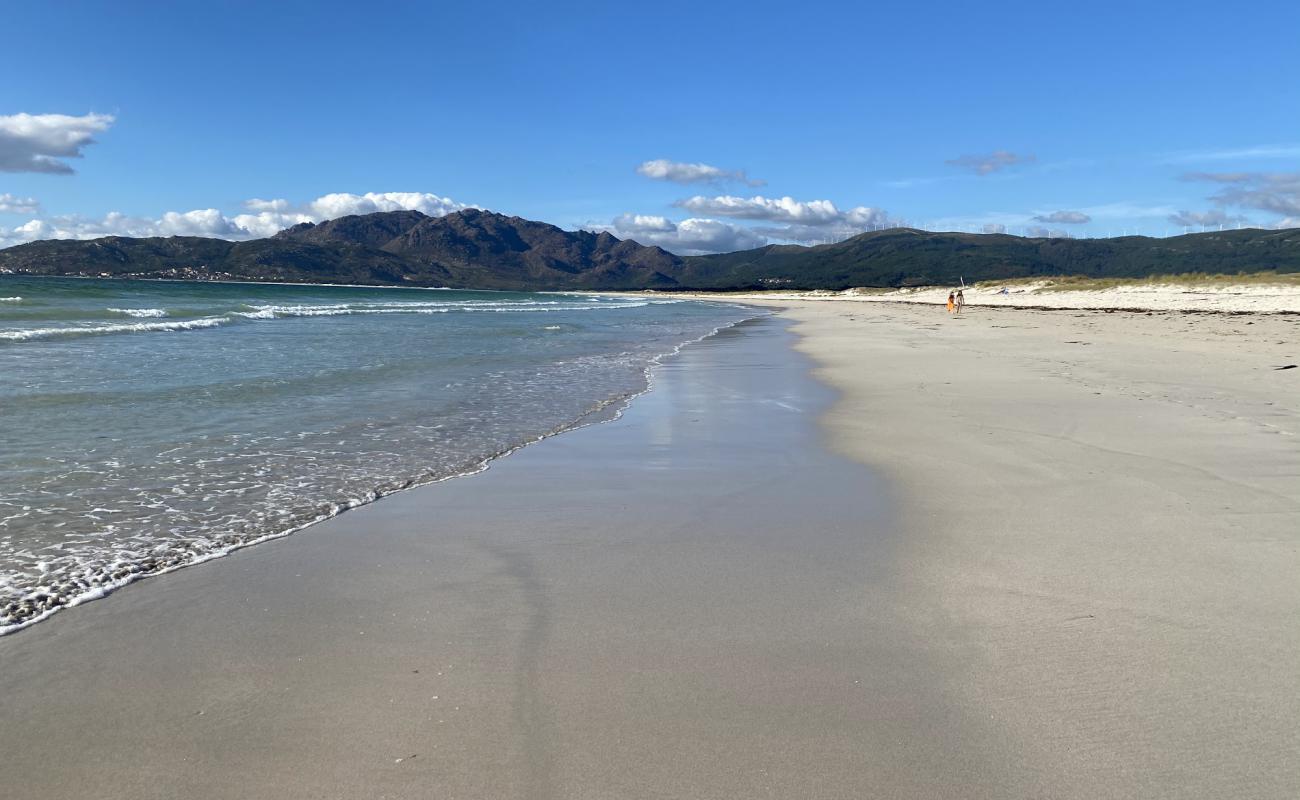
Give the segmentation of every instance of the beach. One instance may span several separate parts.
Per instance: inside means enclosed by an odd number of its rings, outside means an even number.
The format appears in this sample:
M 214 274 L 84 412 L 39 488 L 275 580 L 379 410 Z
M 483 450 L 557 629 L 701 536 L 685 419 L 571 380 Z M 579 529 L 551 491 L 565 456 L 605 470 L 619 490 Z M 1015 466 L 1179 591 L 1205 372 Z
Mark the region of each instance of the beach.
M 983 281 L 977 284 L 957 286 L 922 286 L 895 288 L 853 288 L 845 290 L 768 290 L 760 292 L 725 292 L 720 294 L 733 300 L 765 302 L 777 301 L 881 303 L 891 305 L 944 305 L 948 294 L 961 288 L 967 306 L 1035 310 L 1092 310 L 1103 311 L 1289 314 L 1300 314 L 1300 284 L 1292 273 L 1259 273 L 1248 276 L 1216 275 L 1158 276 L 1145 279 L 1096 279 L 1072 277 Z M 702 299 L 717 298 L 719 293 L 696 293 L 688 295 Z
M 912 596 L 932 599 L 936 636 L 952 632 L 967 664 L 952 692 L 967 709 L 979 708 L 1003 739 L 1012 762 L 1002 765 L 1025 781 L 1016 797 L 1288 797 L 1300 788 L 1300 679 L 1292 666 L 1300 655 L 1300 444 L 1296 362 L 1300 317 L 1288 315 L 1030 311 L 970 308 L 955 320 L 933 305 L 806 304 L 790 308 L 804 349 L 821 364 L 817 374 L 843 393 L 825 423 L 835 449 L 872 462 L 898 488 Z
M 0 785 L 15 797 L 914 798 L 1288 798 L 1300 791 L 1300 533 L 1300 368 L 1300 316 L 970 308 L 957 319 L 932 306 L 789 298 L 752 301 L 777 311 L 691 344 L 656 368 L 652 387 L 615 420 L 554 436 L 496 461 L 483 473 L 398 493 L 295 534 L 143 582 L 0 639 Z

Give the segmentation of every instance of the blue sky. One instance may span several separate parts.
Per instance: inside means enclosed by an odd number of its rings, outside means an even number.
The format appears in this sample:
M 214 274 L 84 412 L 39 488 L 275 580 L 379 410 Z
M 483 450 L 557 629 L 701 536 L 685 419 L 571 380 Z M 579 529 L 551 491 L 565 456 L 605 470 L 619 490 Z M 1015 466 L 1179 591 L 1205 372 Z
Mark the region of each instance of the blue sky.
M 1300 3 L 1256 3 L 1237 11 L 1218 3 L 1024 4 L 613 3 L 209 2 L 22 3 L 4 6 L 6 79 L 0 87 L 0 245 L 53 236 L 189 233 L 248 237 L 303 218 L 405 206 L 436 213 L 469 204 L 574 228 L 600 229 L 684 252 L 726 249 L 780 240 L 820 242 L 874 226 L 903 223 L 936 228 L 1083 235 L 1181 232 L 1185 226 L 1300 225 Z

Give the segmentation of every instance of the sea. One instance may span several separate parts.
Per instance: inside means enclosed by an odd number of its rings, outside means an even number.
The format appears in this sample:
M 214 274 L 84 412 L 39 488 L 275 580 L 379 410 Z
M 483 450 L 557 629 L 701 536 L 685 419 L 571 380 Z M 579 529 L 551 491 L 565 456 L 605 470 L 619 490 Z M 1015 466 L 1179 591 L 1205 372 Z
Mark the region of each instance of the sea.
M 612 418 L 636 395 L 648 389 L 657 360 L 756 313 L 733 305 L 659 297 L 272 284 L 39 278 L 0 275 L 0 634 L 8 633 L 145 576 L 181 568 L 296 531 L 392 492 L 479 471 L 493 459 L 555 433 Z

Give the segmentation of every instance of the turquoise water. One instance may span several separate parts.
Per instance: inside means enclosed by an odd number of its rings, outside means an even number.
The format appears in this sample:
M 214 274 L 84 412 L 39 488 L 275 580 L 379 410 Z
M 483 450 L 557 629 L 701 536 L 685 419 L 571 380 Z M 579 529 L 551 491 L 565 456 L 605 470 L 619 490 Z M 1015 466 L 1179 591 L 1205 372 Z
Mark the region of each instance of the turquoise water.
M 753 314 L 724 304 L 579 295 L 275 285 L 0 277 L 0 632 L 8 631 L 140 577 L 212 558 L 240 546 L 292 531 L 392 491 L 482 468 L 487 460 L 543 436 L 607 414 L 647 385 L 647 369 L 659 355 Z

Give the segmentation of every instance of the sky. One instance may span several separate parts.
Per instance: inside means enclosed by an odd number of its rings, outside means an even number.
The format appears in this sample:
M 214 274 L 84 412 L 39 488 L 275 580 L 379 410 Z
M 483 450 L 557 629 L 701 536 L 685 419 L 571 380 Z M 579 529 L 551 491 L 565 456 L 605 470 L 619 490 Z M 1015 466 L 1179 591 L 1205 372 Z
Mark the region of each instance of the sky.
M 236 239 L 263 237 L 293 223 L 403 207 L 438 214 L 473 206 L 575 229 L 602 230 L 685 254 L 740 249 L 775 242 L 823 243 L 884 226 L 1055 236 L 1166 235 L 1223 227 L 1300 227 L 1300 3 L 888 3 L 630 3 L 240 2 L 0 2 L 6 80 L 0 81 L 0 248 L 36 239 L 131 235 L 205 235 Z

